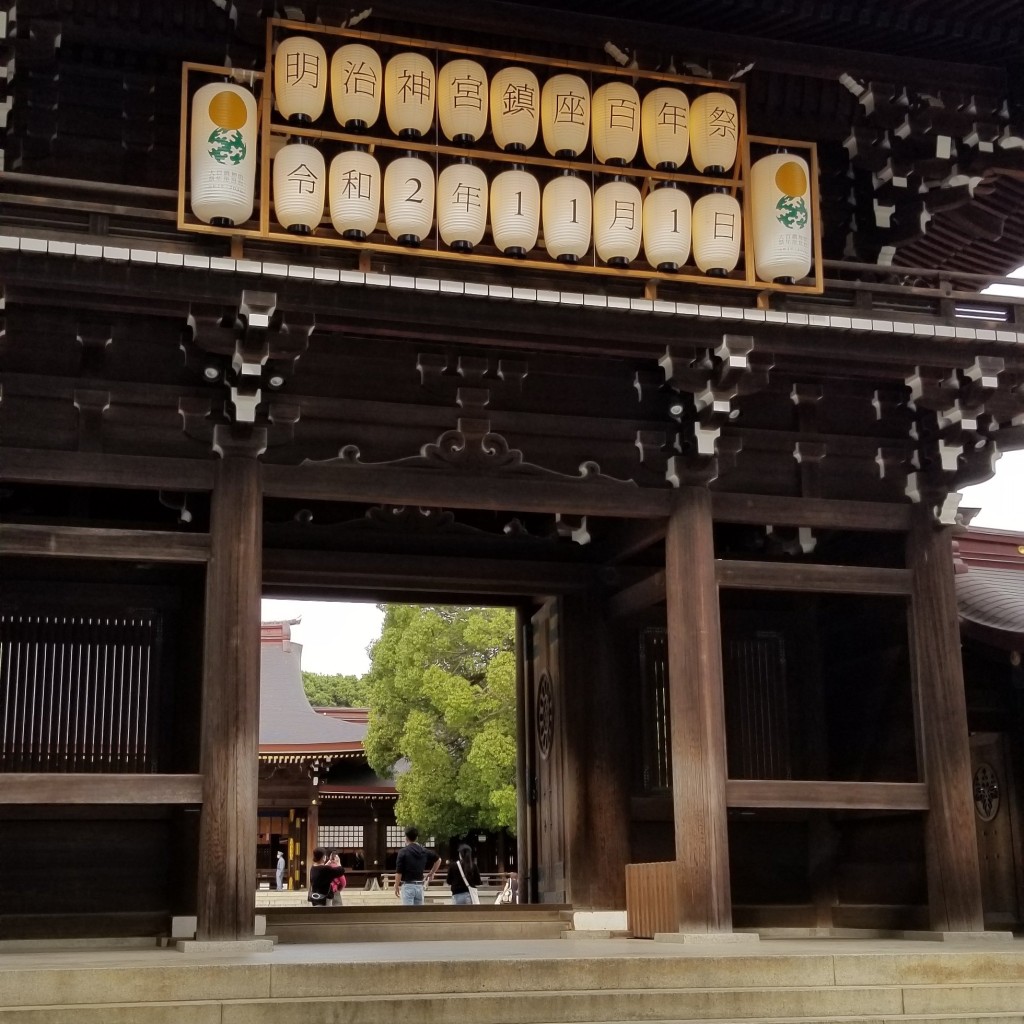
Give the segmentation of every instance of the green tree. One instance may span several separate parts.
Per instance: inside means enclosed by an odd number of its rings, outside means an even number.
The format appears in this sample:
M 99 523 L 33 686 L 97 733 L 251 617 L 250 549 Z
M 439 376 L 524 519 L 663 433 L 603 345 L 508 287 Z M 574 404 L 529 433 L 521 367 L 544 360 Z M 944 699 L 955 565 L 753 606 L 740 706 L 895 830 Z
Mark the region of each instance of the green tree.
M 380 774 L 390 773 L 397 762 L 407 758 L 409 768 L 397 774 L 398 801 L 395 814 L 400 822 L 415 824 L 425 833 L 451 837 L 476 829 L 516 829 L 515 763 L 516 755 L 514 612 L 508 609 L 386 605 L 381 637 L 370 647 L 370 723 L 365 745 L 370 765 Z
M 370 687 L 368 675 L 360 677 L 353 675 L 312 673 L 304 671 L 302 675 L 304 689 L 307 697 L 313 707 L 368 707 Z

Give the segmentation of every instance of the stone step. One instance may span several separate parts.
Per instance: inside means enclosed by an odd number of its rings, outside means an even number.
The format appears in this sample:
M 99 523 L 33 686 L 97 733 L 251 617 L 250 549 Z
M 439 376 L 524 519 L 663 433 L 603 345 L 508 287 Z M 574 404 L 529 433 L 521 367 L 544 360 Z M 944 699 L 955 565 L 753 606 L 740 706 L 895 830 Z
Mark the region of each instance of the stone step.
M 558 939 L 566 935 L 565 922 L 540 920 L 506 921 L 473 920 L 415 921 L 360 921 L 336 917 L 332 920 L 309 920 L 268 924 L 268 936 L 283 944 L 432 941 L 527 939 Z M 330 915 L 331 911 L 315 911 L 315 915 Z
M 477 915 L 492 921 L 558 920 L 571 922 L 573 912 L 570 906 L 557 904 L 545 905 L 499 905 L 455 906 L 447 904 L 426 905 L 418 907 L 406 907 L 395 904 L 377 907 L 350 906 L 315 908 L 307 904 L 303 906 L 291 906 L 267 908 L 265 914 L 268 924 L 309 918 L 316 919 L 337 914 L 344 915 L 346 920 L 363 920 L 367 921 L 428 919 L 433 921 L 462 920 L 468 915 Z
M 423 940 L 441 941 L 507 939 L 543 939 L 558 938 L 572 929 L 572 910 L 563 906 L 458 906 L 439 906 L 370 908 L 351 907 L 329 908 L 277 908 L 267 911 L 267 934 L 283 944 L 338 942 L 342 943 Z
M 900 1022 L 927 1024 L 964 1024 L 985 1021 L 991 1024 L 1015 1024 L 1022 1019 L 1022 987 L 993 985 L 932 992 L 933 999 L 945 1001 L 941 1009 L 931 1013 L 904 1001 L 911 989 L 897 987 L 729 989 L 563 991 L 552 993 L 522 993 L 512 1000 L 504 993 L 428 995 L 399 997 L 393 995 L 289 998 L 264 996 L 217 1001 L 171 999 L 143 1004 L 103 1003 L 73 1007 L 47 1003 L 0 1009 L 0 1020 L 8 1024 L 168 1024 L 173 1021 L 200 1024 L 388 1024 L 412 1018 L 420 1024 L 446 1024 L 452 1020 L 484 1024 L 611 1024 L 626 1021 L 751 1024 L 789 1024 L 793 1022 L 877 1024 Z
M 287 960 L 250 958 L 245 962 L 197 960 L 174 951 L 125 951 L 112 967 L 109 951 L 82 967 L 72 954 L 53 954 L 44 965 L 17 969 L 26 958 L 10 955 L 0 965 L 0 1007 L 89 1004 L 109 1001 L 112 992 L 124 1003 L 219 1000 L 379 997 L 435 999 L 441 1001 L 463 995 L 532 997 L 570 993 L 652 996 L 668 991 L 675 999 L 688 992 L 767 993 L 782 991 L 816 991 L 823 996 L 874 991 L 899 1000 L 901 1013 L 942 1014 L 961 1004 L 980 1012 L 1024 1011 L 1024 942 L 1020 952 L 897 954 L 773 954 L 648 956 L 648 943 L 627 944 L 637 955 L 596 955 L 593 942 L 562 941 L 500 945 L 498 949 L 516 951 L 497 960 L 469 942 L 454 943 L 431 958 L 426 942 L 421 950 L 405 946 L 399 960 L 344 962 L 312 947 L 308 954 L 289 952 Z M 847 1012 L 866 1014 L 874 1011 L 856 1005 Z M 678 1012 L 665 1012 L 663 1020 L 686 1015 Z

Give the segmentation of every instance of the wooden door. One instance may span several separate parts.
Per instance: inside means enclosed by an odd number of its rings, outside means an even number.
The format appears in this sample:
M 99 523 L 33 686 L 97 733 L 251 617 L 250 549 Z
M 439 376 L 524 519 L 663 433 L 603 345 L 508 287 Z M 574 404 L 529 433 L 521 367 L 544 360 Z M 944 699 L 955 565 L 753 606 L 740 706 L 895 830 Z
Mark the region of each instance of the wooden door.
M 536 841 L 536 897 L 539 902 L 562 903 L 566 900 L 566 852 L 564 817 L 564 706 L 559 641 L 558 599 L 551 599 L 532 618 L 532 657 L 529 665 L 527 722 L 529 735 L 531 782 L 535 797 L 533 808 Z
M 1013 780 L 1009 772 L 1008 741 L 1004 733 L 987 732 L 971 734 L 972 783 L 985 925 L 989 928 L 1007 928 L 1020 923 L 1020 905 L 1017 881 L 1019 870 L 1015 832 L 1017 812 Z

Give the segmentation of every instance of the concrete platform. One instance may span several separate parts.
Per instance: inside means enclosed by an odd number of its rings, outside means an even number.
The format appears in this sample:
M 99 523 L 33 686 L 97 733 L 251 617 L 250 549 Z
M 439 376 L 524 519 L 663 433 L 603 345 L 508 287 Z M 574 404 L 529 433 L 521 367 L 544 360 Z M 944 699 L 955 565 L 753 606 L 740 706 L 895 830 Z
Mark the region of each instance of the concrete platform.
M 984 943 L 837 939 L 795 940 L 765 939 L 755 946 L 689 946 L 625 939 L 572 939 L 353 943 L 278 946 L 270 953 L 199 952 L 185 956 L 171 949 L 36 950 L 0 954 L 0 1024 L 342 1024 L 390 1024 L 405 1017 L 423 1024 L 614 1024 L 626 1021 L 715 1021 L 892 1024 L 896 1022 L 1024 1024 L 1024 941 L 1003 939 Z

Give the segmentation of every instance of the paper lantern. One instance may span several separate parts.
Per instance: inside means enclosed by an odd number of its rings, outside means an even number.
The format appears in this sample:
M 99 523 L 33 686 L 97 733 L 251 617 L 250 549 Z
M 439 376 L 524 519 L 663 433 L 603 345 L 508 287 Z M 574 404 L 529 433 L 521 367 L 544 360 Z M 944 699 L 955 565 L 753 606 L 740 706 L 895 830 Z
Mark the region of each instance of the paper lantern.
M 692 221 L 692 240 L 694 260 L 700 270 L 713 276 L 723 276 L 735 269 L 739 258 L 742 229 L 742 218 L 740 205 L 737 199 L 725 192 L 713 192 L 702 197 L 694 203 Z
M 550 155 L 565 159 L 571 159 L 582 153 L 587 147 L 591 123 L 590 92 L 587 84 L 580 76 L 569 74 L 558 74 L 547 80 L 543 87 L 541 101 L 541 121 L 544 144 Z
M 700 173 L 721 174 L 729 170 L 735 162 L 737 150 L 739 121 L 736 103 L 732 96 L 722 92 L 710 92 L 698 96 L 691 105 L 689 127 L 691 155 L 695 167 Z
M 307 124 L 319 118 L 326 103 L 328 67 L 326 52 L 318 41 L 305 36 L 295 36 L 282 40 L 277 47 L 274 66 L 274 88 L 277 108 L 285 119 L 294 124 Z
M 222 227 L 243 224 L 253 215 L 257 158 L 257 105 L 252 92 L 240 86 L 226 83 L 211 83 L 198 89 L 192 100 L 190 151 L 190 199 L 192 212 L 200 221 Z
M 306 144 L 287 144 L 279 150 L 273 160 L 273 192 L 275 217 L 285 230 L 300 234 L 309 234 L 318 226 L 323 215 L 326 190 L 326 170 L 324 158 L 315 146 Z
M 492 182 L 490 196 L 490 214 L 492 234 L 496 247 L 507 255 L 519 257 L 524 255 L 536 246 L 539 231 L 540 209 L 540 189 L 537 179 L 527 171 L 515 167 L 497 175 Z
M 552 179 L 544 188 L 542 200 L 542 219 L 545 248 L 551 257 L 561 262 L 572 263 L 578 262 L 590 248 L 592 221 L 592 195 L 588 183 L 570 171 L 566 171 L 562 176 Z
M 638 91 L 630 84 L 623 81 L 614 81 L 598 88 L 594 93 L 592 103 L 592 117 L 594 154 L 599 162 L 624 166 L 633 160 L 639 147 L 641 120 L 641 105 Z
M 419 138 L 426 134 L 432 125 L 435 97 L 435 76 L 433 63 L 421 53 L 407 51 L 394 56 L 388 61 L 385 74 L 385 107 L 388 124 L 393 133 L 404 138 Z
M 379 54 L 370 47 L 362 44 L 352 43 L 340 47 L 332 56 L 330 73 L 332 106 L 337 123 L 349 131 L 362 131 L 373 125 L 379 117 L 383 84 L 382 64 Z
M 457 251 L 468 252 L 482 240 L 485 231 L 488 207 L 488 183 L 484 171 L 479 167 L 467 161 L 447 166 L 439 175 L 437 189 L 437 215 L 439 233 L 444 243 Z
M 643 244 L 645 257 L 652 266 L 662 272 L 674 272 L 687 261 L 690 252 L 692 211 L 689 196 L 673 183 L 665 183 L 648 194 L 643 204 Z
M 343 238 L 360 241 L 364 239 L 376 229 L 381 204 L 381 171 L 377 160 L 365 150 L 354 149 L 338 153 L 331 162 L 329 182 L 329 206 L 332 223 L 335 229 Z
M 636 186 L 623 179 L 616 179 L 601 186 L 594 194 L 594 211 L 593 220 L 595 247 L 598 258 L 612 266 L 625 266 L 637 257 L 641 246 L 643 220 L 641 194 Z
M 466 59 L 457 59 L 449 62 L 442 67 L 438 77 L 438 114 L 442 132 L 449 139 L 459 144 L 467 144 L 479 140 L 486 131 L 488 108 L 488 82 L 485 70 L 478 62 Z
M 685 162 L 689 149 L 689 101 L 681 90 L 670 87 L 661 87 L 653 90 L 644 97 L 641 112 L 641 128 L 645 160 L 653 168 L 664 170 L 675 170 Z
M 808 164 L 803 158 L 786 153 L 768 155 L 755 162 L 751 169 L 751 225 L 755 270 L 758 277 L 766 281 L 784 280 L 790 283 L 807 276 L 811 268 L 812 254 L 811 204 Z
M 435 183 L 432 167 L 425 161 L 412 156 L 396 158 L 388 166 L 384 175 L 384 205 L 385 223 L 390 236 L 402 245 L 417 245 L 430 232 L 434 210 Z
M 522 152 L 532 147 L 535 143 L 540 122 L 540 87 L 536 74 L 523 67 L 513 66 L 503 68 L 495 74 L 490 83 L 490 113 L 493 137 L 496 145 L 503 150 L 513 152 Z

